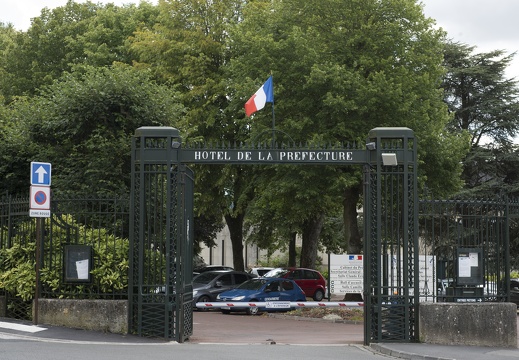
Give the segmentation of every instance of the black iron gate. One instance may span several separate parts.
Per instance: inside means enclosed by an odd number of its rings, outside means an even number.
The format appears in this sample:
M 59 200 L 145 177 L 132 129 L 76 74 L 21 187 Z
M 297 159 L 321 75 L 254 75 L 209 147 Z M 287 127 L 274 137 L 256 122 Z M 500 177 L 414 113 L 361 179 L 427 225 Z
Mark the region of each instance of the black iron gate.
M 371 130 L 367 144 L 361 144 L 361 148 L 324 146 L 275 148 L 276 144 L 263 147 L 252 144 L 242 147 L 228 145 L 215 148 L 182 146 L 177 129 L 160 127 L 144 127 L 136 130 L 132 146 L 132 182 L 133 186 L 131 223 L 130 328 L 144 336 L 159 336 L 184 341 L 192 332 L 191 282 L 192 242 L 191 228 L 192 206 L 192 175 L 183 163 L 218 164 L 306 164 L 365 165 L 366 254 L 365 279 L 366 299 L 365 303 L 366 325 L 365 343 L 381 341 L 408 341 L 415 338 L 418 290 L 414 282 L 417 274 L 416 257 L 417 242 L 416 147 L 412 130 L 405 128 L 379 128 Z M 386 270 L 389 257 L 394 255 L 398 263 L 397 274 L 392 274 L 391 280 Z
M 132 186 L 130 232 L 129 329 L 141 336 L 162 337 L 182 342 L 192 334 L 193 325 L 192 312 L 192 281 L 193 231 L 192 223 L 193 205 L 193 172 L 178 161 L 177 152 L 179 141 L 177 129 L 168 128 L 147 128 L 137 130 L 132 147 Z
M 365 343 L 376 342 L 408 342 L 416 339 L 417 334 L 418 316 L 417 306 L 419 297 L 418 276 L 418 231 L 417 212 L 418 208 L 417 189 L 417 150 L 413 132 L 408 129 L 374 129 L 369 134 L 371 157 L 369 164 L 365 165 L 364 212 L 365 223 L 364 254 Z M 399 161 L 390 158 L 392 153 L 401 155 Z
M 421 295 L 426 301 L 432 299 L 438 302 L 476 302 L 509 301 L 510 260 L 509 247 L 510 229 L 518 226 L 513 224 L 517 219 L 519 207 L 517 201 L 512 201 L 506 196 L 498 196 L 492 199 L 461 199 L 437 200 L 424 195 L 420 201 L 419 217 L 420 225 L 420 253 L 429 255 L 434 262 L 433 273 L 425 276 L 432 280 L 432 284 Z M 463 267 L 465 262 L 471 267 Z

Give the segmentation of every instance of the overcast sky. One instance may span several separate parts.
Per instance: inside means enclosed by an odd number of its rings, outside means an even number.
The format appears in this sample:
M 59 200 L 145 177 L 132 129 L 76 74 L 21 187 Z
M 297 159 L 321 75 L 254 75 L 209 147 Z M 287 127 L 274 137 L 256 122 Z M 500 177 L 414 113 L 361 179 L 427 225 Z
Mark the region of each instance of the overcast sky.
M 519 12 L 519 0 L 422 0 L 426 16 L 435 19 L 438 25 L 448 32 L 449 38 L 473 46 L 477 46 L 477 51 L 484 52 L 499 49 L 504 50 L 508 53 L 519 52 L 519 26 L 517 20 Z M 43 7 L 53 8 L 65 5 L 68 0 L 0 0 L 0 21 L 6 23 L 11 22 L 18 30 L 26 30 L 30 25 L 31 18 L 38 16 Z M 519 81 L 519 53 L 506 73 L 508 77 L 516 77 Z M 94 0 L 93 2 L 122 4 L 127 3 L 138 3 L 140 0 Z M 156 4 L 159 0 L 149 0 L 147 1 Z M 77 0 L 77 2 L 85 2 L 82 0 Z

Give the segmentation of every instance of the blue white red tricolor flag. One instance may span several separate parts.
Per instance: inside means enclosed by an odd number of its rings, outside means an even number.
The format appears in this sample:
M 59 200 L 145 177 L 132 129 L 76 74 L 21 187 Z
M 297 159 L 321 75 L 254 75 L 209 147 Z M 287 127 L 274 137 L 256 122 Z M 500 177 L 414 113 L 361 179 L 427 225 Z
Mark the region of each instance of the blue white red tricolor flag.
M 249 100 L 244 104 L 246 115 L 251 116 L 255 112 L 264 108 L 265 104 L 268 102 L 274 103 L 273 80 L 271 75 L 268 79 Z
M 348 258 L 350 260 L 361 260 L 363 259 L 362 255 L 349 255 Z

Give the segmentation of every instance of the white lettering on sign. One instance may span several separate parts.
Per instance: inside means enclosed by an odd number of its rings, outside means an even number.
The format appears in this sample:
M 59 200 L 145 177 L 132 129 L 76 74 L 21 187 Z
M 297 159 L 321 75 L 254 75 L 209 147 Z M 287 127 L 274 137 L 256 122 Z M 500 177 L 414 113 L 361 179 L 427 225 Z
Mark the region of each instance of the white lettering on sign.
M 280 160 L 291 161 L 352 161 L 352 152 L 342 152 L 320 151 L 281 151 L 280 154 Z
M 195 153 L 195 160 L 223 160 L 230 161 L 231 159 L 227 151 L 198 151 L 196 152 Z
M 279 297 L 267 297 L 266 296 L 265 301 L 274 301 L 279 300 Z
M 260 150 L 246 151 L 220 150 L 222 151 L 212 150 L 200 150 L 194 152 L 194 161 L 216 161 L 230 161 L 273 162 L 279 161 L 284 162 L 353 162 L 353 152 L 347 151 L 316 150 L 288 151 L 264 151 Z
M 51 213 L 50 210 L 38 210 L 30 209 L 29 214 L 30 217 L 50 217 Z

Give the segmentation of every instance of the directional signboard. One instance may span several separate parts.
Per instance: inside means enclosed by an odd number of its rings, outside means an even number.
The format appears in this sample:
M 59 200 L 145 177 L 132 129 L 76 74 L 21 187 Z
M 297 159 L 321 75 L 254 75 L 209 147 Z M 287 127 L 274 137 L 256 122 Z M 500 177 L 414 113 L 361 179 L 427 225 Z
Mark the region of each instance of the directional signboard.
M 30 192 L 30 208 L 29 215 L 32 217 L 50 217 L 50 200 L 51 192 L 50 188 L 51 182 L 51 164 L 42 162 L 31 162 L 30 179 L 31 183 Z
M 31 185 L 50 186 L 51 184 L 51 163 L 35 162 L 31 162 Z

